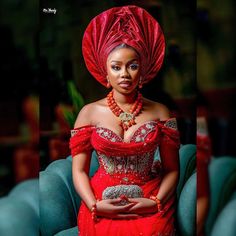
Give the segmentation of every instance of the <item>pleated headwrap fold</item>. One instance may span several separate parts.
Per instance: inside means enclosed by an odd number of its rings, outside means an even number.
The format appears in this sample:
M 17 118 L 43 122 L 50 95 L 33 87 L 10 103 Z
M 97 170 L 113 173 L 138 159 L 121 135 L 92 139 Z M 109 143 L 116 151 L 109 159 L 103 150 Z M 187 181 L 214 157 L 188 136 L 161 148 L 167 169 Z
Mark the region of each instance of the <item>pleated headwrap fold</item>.
M 114 48 L 123 43 L 132 47 L 139 53 L 141 61 L 141 74 L 143 79 L 143 83 L 146 83 L 150 80 L 155 77 L 161 66 L 164 58 L 165 48 L 165 42 L 163 33 L 157 21 L 145 10 L 139 7 L 132 5 L 129 6 L 115 7 L 105 11 L 92 19 L 85 31 L 82 43 L 82 50 L 86 66 L 91 74 L 103 85 L 106 86 L 107 82 L 106 78 L 107 74 L 106 62 L 109 54 Z

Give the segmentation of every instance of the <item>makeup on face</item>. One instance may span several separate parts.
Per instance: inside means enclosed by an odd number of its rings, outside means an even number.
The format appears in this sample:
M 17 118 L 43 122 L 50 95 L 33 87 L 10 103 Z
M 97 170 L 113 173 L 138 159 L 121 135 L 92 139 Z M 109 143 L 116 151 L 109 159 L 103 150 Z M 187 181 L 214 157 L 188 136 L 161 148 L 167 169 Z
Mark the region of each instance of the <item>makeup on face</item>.
M 140 77 L 140 65 L 139 58 L 137 54 L 133 49 L 129 48 L 121 48 L 112 52 L 109 56 L 107 62 L 107 69 L 109 80 L 113 88 L 114 88 L 115 84 L 124 89 L 132 89 L 136 87 L 138 83 L 138 81 Z

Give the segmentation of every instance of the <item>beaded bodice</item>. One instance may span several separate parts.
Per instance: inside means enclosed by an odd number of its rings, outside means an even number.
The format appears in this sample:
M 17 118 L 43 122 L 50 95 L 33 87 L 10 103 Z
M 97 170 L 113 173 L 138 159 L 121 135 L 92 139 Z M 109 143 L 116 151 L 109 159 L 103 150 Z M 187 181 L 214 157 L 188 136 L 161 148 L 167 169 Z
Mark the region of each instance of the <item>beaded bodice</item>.
M 112 175 L 117 174 L 133 174 L 144 177 L 150 174 L 152 168 L 155 150 L 151 150 L 150 152 L 139 154 L 138 150 L 136 155 L 127 155 L 129 156 L 116 155 L 116 154 L 109 156 L 101 152 L 97 152 L 98 156 L 98 160 L 101 168 L 102 168 L 108 173 Z M 148 139 L 149 135 L 157 129 L 157 122 L 153 121 L 149 121 L 140 126 L 134 133 L 130 139 L 129 143 L 134 143 L 145 142 L 146 139 Z M 106 128 L 101 127 L 97 127 L 96 132 L 100 137 L 111 141 L 112 142 L 123 142 L 123 139 L 118 135 L 112 131 Z
M 72 137 L 70 143 L 73 156 L 80 152 L 89 151 L 93 149 L 97 152 L 98 159 L 100 167 L 99 170 L 104 174 L 107 176 L 118 178 L 120 183 L 125 184 L 132 183 L 145 182 L 151 178 L 153 171 L 157 173 L 161 167 L 160 162 L 154 162 L 154 158 L 155 152 L 160 144 L 164 141 L 166 145 L 177 146 L 179 145 L 177 127 L 175 119 L 170 119 L 164 122 L 158 121 L 148 121 L 144 123 L 134 132 L 129 141 L 125 141 L 117 134 L 113 131 L 105 127 L 93 126 L 91 125 L 72 130 Z

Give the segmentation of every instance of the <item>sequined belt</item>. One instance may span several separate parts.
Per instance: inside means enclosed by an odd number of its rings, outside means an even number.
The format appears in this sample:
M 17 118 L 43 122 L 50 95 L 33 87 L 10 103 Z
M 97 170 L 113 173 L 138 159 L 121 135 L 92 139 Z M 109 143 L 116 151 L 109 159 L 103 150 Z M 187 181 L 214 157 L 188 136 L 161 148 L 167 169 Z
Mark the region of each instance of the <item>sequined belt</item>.
M 143 192 L 141 188 L 137 185 L 117 185 L 115 186 L 108 187 L 103 191 L 102 195 L 102 199 L 114 199 L 118 198 L 122 195 L 124 195 L 129 198 L 138 198 L 143 197 Z M 121 204 L 121 205 L 126 204 L 128 203 L 124 201 Z

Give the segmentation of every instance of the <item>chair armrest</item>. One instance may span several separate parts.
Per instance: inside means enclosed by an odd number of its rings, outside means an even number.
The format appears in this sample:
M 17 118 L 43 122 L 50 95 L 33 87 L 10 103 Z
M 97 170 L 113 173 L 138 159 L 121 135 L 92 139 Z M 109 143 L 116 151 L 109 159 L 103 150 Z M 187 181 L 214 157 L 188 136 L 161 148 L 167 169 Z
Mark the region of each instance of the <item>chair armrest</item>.
M 196 227 L 195 229 L 196 222 L 195 218 L 196 212 L 196 173 L 195 173 L 191 175 L 191 176 L 187 181 L 184 186 L 180 194 L 180 195 L 177 207 L 177 223 L 179 231 L 181 236 L 190 236 L 195 235 L 195 233 Z
M 196 145 L 192 144 L 188 144 L 181 146 L 181 147 L 179 151 L 180 172 L 179 180 L 177 188 L 177 198 L 179 198 L 181 192 L 184 185 L 188 179 L 193 173 L 196 168 Z
M 236 191 L 234 195 L 234 196 L 227 204 L 223 209 L 221 213 L 218 216 L 216 220 L 212 229 L 211 236 L 220 236 L 224 235 L 231 236 L 235 236 L 236 234 L 236 215 L 235 211 L 236 207 Z
M 52 162 L 46 169 L 40 173 L 40 182 L 39 186 L 40 192 L 40 229 L 43 236 L 50 236 L 55 234 L 63 230 L 68 229 L 77 225 L 77 214 L 80 203 L 80 198 L 73 187 L 71 167 L 71 161 L 67 159 L 63 159 Z
M 22 236 L 29 236 L 38 235 L 39 231 L 39 213 L 38 204 L 39 206 L 38 180 L 33 178 L 32 180 L 28 180 L 18 184 L 13 189 L 7 196 L 0 199 L 0 235 L 15 236 L 15 235 Z
M 206 235 L 210 235 L 213 226 L 216 219 L 218 215 L 224 207 L 229 200 L 235 190 L 236 186 L 236 157 L 229 157 L 225 156 L 212 160 L 209 166 L 209 173 L 210 195 L 210 206 L 205 226 Z
M 78 228 L 76 225 L 75 227 L 68 229 L 62 231 L 56 234 L 55 236 L 78 236 Z

